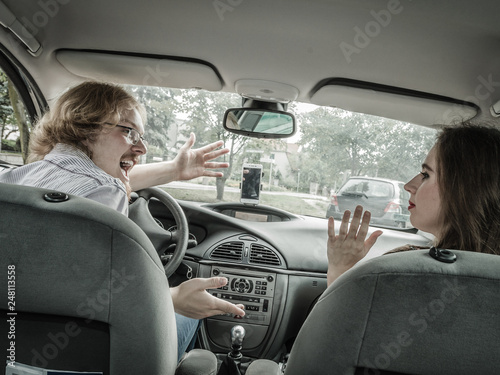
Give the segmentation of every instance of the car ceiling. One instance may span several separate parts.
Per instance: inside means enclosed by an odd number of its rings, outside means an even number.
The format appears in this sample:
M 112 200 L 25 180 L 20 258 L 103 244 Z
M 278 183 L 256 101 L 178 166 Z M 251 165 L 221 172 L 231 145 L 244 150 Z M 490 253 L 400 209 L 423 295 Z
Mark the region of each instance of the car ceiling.
M 49 102 L 69 86 L 88 78 L 94 78 L 136 83 L 156 69 L 159 59 L 174 63 L 171 73 L 151 84 L 180 87 L 204 87 L 210 90 L 236 91 L 239 82 L 250 83 L 263 90 L 279 85 L 297 101 L 328 105 L 410 121 L 426 125 L 438 119 L 425 117 L 425 109 L 443 101 L 454 106 L 466 101 L 466 108 L 478 112 L 477 118 L 492 121 L 490 106 L 500 100 L 500 26 L 498 20 L 500 1 L 430 1 L 392 0 L 376 1 L 226 0 L 154 1 L 114 0 L 100 1 L 42 0 L 38 1 L 0 0 L 33 35 L 41 45 L 41 51 L 36 57 L 29 53 L 6 28 L 0 28 L 0 43 L 15 56 L 33 78 Z M 107 66 L 104 73 L 91 77 L 93 68 Z M 199 85 L 193 75 L 201 67 Z M 102 53 L 100 63 L 95 63 L 96 52 Z M 374 93 L 383 93 L 368 104 Z M 0 22 L 5 25 L 5 16 L 0 15 Z M 412 107 L 419 109 L 409 116 Z

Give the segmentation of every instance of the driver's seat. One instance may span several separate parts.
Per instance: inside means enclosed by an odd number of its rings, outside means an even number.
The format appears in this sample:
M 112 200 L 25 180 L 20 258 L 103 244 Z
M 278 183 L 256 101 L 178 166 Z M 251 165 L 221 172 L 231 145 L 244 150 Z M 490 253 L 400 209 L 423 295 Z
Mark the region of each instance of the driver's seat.
M 177 367 L 177 347 L 175 317 L 167 279 L 157 253 L 143 231 L 129 219 L 111 209 L 90 200 L 37 188 L 14 185 L 0 184 L 0 277 L 2 288 L 1 307 L 5 325 L 1 351 L 11 356 L 8 360 L 39 367 L 71 371 L 92 371 L 110 375 L 139 374 L 174 375 Z M 216 361 L 211 366 L 204 360 L 200 361 L 206 369 L 196 374 L 210 374 L 216 371 Z

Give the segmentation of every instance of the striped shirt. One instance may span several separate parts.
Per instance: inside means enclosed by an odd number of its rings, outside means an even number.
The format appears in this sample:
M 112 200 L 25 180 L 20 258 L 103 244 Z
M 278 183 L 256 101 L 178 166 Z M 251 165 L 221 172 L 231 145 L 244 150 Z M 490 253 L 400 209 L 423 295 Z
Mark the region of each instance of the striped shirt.
M 70 145 L 62 144 L 57 144 L 51 152 L 45 156 L 43 160 L 31 163 L 17 168 L 3 170 L 0 174 L 0 183 L 24 185 L 55 190 L 69 194 L 83 197 L 94 200 L 118 211 L 128 216 L 128 199 L 125 186 L 121 180 L 113 177 L 102 170 L 82 151 Z

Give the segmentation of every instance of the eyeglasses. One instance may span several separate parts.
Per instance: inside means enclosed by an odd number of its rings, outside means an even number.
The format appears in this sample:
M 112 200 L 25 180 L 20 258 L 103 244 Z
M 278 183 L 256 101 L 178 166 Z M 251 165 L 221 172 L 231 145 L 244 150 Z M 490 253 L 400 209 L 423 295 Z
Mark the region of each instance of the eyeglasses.
M 119 127 L 128 130 L 127 137 L 128 142 L 132 144 L 132 145 L 136 145 L 140 139 L 146 148 L 148 145 L 147 141 L 140 134 L 136 129 L 129 127 L 117 124 L 116 127 Z M 114 125 L 112 124 L 111 124 L 109 125 Z

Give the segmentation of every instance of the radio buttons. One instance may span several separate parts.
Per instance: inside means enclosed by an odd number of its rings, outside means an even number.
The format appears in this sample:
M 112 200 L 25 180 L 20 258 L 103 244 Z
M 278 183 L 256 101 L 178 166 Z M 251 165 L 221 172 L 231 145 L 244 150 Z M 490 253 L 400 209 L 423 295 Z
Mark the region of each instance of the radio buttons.
M 253 288 L 253 284 L 252 281 L 242 278 L 236 278 L 231 281 L 231 290 L 240 293 L 251 293 Z
M 209 273 L 213 276 L 226 277 L 228 282 L 224 287 L 216 289 L 210 289 L 209 293 L 217 297 L 232 303 L 245 305 L 246 314 L 242 317 L 237 316 L 230 314 L 225 314 L 218 316 L 212 318 L 228 321 L 234 321 L 238 318 L 240 322 L 245 322 L 264 325 L 269 325 L 271 321 L 271 316 L 273 308 L 273 303 L 277 276 L 269 273 L 239 269 L 235 270 L 228 268 L 214 265 Z

